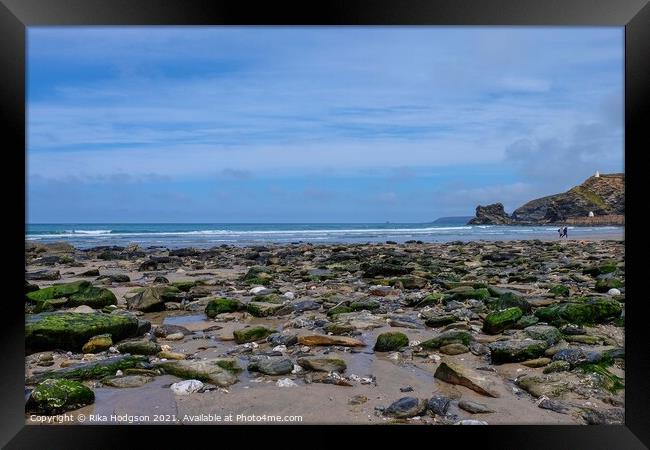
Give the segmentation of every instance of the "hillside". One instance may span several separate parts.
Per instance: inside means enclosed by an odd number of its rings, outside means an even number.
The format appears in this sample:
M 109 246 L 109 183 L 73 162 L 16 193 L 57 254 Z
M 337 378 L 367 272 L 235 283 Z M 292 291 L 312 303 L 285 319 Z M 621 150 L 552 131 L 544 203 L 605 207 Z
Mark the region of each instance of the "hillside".
M 500 204 L 477 207 L 477 216 L 468 223 L 473 224 L 545 224 L 571 222 L 576 223 L 581 222 L 599 224 L 606 224 L 610 222 L 620 224 L 621 220 L 620 216 L 624 216 L 625 200 L 625 194 L 624 190 L 625 178 L 624 174 L 603 174 L 592 176 L 579 185 L 565 192 L 532 200 L 515 210 L 510 216 L 503 211 Z M 497 216 L 484 214 L 486 210 L 500 210 Z M 588 219 L 589 213 L 593 213 L 594 219 Z M 611 221 L 603 216 L 612 216 Z

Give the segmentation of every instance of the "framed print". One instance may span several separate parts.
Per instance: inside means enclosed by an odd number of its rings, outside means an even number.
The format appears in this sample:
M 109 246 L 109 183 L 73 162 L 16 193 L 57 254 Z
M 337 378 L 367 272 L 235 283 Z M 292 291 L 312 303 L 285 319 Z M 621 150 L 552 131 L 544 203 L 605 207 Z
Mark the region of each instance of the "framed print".
M 490 1 L 322 2 L 310 5 L 229 2 L 2 0 L 2 118 L 7 144 L 7 198 L 12 200 L 6 277 L 12 290 L 5 303 L 2 443 L 9 448 L 80 448 L 122 445 L 133 431 L 146 437 L 187 436 L 276 439 L 299 432 L 305 445 L 316 438 L 328 444 L 340 428 L 380 437 L 393 431 L 435 440 L 437 433 L 503 448 L 645 448 L 648 444 L 648 365 L 641 206 L 642 164 L 647 116 L 650 6 L 644 1 Z

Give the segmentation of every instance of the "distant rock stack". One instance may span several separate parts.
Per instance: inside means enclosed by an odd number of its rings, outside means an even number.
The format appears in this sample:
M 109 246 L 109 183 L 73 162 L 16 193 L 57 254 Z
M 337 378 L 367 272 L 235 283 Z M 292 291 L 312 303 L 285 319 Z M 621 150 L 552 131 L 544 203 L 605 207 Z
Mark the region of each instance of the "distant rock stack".
M 496 203 L 485 206 L 480 205 L 476 207 L 476 217 L 470 220 L 467 224 L 476 225 L 494 224 L 499 225 L 511 224 L 512 220 L 509 215 L 505 211 L 502 203 Z

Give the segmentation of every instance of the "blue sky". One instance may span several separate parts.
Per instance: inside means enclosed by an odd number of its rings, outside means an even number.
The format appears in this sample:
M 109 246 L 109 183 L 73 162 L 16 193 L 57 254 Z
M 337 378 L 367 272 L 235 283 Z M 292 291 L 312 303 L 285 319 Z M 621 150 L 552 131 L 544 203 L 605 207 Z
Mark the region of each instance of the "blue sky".
M 426 222 L 442 216 L 473 215 L 475 205 L 501 201 L 509 212 L 534 197 L 561 192 L 577 184 L 596 171 L 623 172 L 623 28 L 441 27 L 139 27 L 47 28 L 28 28 L 28 222 Z

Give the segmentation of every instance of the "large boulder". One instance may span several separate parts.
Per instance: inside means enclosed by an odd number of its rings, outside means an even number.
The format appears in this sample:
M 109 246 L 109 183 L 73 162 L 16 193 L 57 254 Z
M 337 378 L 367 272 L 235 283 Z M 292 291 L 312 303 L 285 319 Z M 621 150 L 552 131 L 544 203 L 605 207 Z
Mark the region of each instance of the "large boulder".
M 111 315 L 100 313 L 91 314 L 67 312 L 54 312 L 52 313 L 28 314 L 25 320 L 25 341 L 27 353 L 57 349 L 80 351 L 85 343 L 94 336 L 102 334 L 110 334 L 115 342 L 136 335 L 138 331 L 138 320 L 133 317 L 118 315 Z

